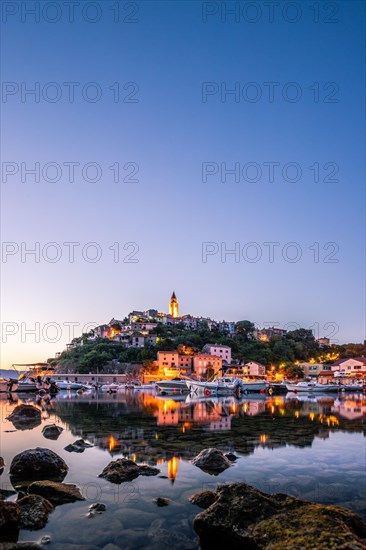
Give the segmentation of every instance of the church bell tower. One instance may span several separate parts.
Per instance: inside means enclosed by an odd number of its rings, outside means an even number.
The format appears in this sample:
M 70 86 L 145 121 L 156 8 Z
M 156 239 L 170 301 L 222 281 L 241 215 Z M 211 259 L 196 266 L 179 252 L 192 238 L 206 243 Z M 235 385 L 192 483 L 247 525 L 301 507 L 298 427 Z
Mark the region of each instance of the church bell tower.
M 179 316 L 178 313 L 178 302 L 174 290 L 173 292 L 170 300 L 169 307 L 169 313 L 172 317 L 176 318 Z

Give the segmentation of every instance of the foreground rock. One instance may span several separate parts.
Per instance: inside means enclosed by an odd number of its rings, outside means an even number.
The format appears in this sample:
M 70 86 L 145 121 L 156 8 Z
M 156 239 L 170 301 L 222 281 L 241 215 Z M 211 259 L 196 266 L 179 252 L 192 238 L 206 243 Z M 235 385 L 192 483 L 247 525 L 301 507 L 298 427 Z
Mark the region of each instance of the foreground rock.
M 82 439 L 76 441 L 72 444 L 67 445 L 64 449 L 68 452 L 72 452 L 81 453 L 87 448 L 90 448 L 94 446 L 92 445 L 87 443 Z
M 78 500 L 85 500 L 77 486 L 73 484 L 69 484 L 61 483 L 45 480 L 37 481 L 30 484 L 27 489 L 29 495 L 39 495 L 45 498 L 55 506 L 66 503 L 74 502 Z
M 206 509 L 213 504 L 216 500 L 217 496 L 216 492 L 212 491 L 204 491 L 204 492 L 194 495 L 188 500 L 194 504 L 200 507 L 201 508 Z
M 39 544 L 35 542 L 6 542 L 4 543 L 0 543 L 0 550 L 41 550 L 42 546 Z
M 25 450 L 14 457 L 10 466 L 10 473 L 12 480 L 33 480 L 48 479 L 58 481 L 62 481 L 68 472 L 68 467 L 64 460 L 54 452 L 48 449 L 36 447 L 38 448 Z
M 225 545 L 231 549 L 247 548 L 253 550 L 314 550 L 366 550 L 366 525 L 358 515 L 348 510 L 335 506 L 327 506 L 308 502 L 282 494 L 269 495 L 243 483 L 220 485 L 215 493 L 215 500 L 208 508 L 195 517 L 193 526 L 199 536 L 201 548 L 205 550 L 216 546 Z
M 20 510 L 19 524 L 19 528 L 35 530 L 43 528 L 47 524 L 49 514 L 53 509 L 53 505 L 46 499 L 38 495 L 28 495 L 17 501 L 18 506 Z
M 54 424 L 53 424 L 45 426 L 42 430 L 42 433 L 45 438 L 53 440 L 57 440 L 58 438 L 61 434 L 63 430 L 63 428 Z
M 0 541 L 5 540 L 17 540 L 18 526 L 20 511 L 18 506 L 15 502 L 0 501 Z
M 11 414 L 6 418 L 13 423 L 14 427 L 20 430 L 31 429 L 41 424 L 41 410 L 31 405 L 22 404 L 16 407 L 15 407 Z
M 207 473 L 211 474 L 216 475 L 220 473 L 232 465 L 231 461 L 225 456 L 221 450 L 214 448 L 203 449 L 191 462 L 198 467 Z
M 147 476 L 154 476 L 161 472 L 159 469 L 145 465 L 137 465 L 134 461 L 123 458 L 122 459 L 118 459 L 109 463 L 98 477 L 104 478 L 113 483 L 120 483 L 133 480 L 140 475 Z

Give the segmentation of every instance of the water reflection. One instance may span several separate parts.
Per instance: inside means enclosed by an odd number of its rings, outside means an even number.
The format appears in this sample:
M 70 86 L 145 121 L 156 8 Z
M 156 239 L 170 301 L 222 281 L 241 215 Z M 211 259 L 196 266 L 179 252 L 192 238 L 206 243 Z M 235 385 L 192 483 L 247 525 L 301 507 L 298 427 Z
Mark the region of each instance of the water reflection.
M 108 396 L 94 393 L 81 395 L 70 392 L 63 392 L 53 399 L 37 399 L 12 395 L 8 400 L 8 406 L 30 401 L 42 410 L 42 420 L 55 416 L 69 428 L 73 435 L 87 439 L 113 456 L 124 456 L 155 463 L 159 460 L 168 461 L 169 477 L 173 479 L 178 462 L 169 464 L 169 460 L 189 459 L 206 446 L 223 447 L 246 454 L 252 454 L 257 446 L 272 449 L 289 445 L 301 447 L 311 446 L 315 438 L 326 439 L 333 430 L 364 432 L 363 420 L 366 414 L 366 395 L 359 394 L 336 397 L 324 396 L 301 396 L 289 393 L 285 396 L 244 396 L 237 398 L 233 396 L 193 398 L 189 396 L 156 396 L 148 393 L 128 392 Z
M 45 534 L 51 533 L 56 550 L 74 550 L 76 540 L 87 547 L 91 540 L 95 541 L 95 548 L 102 550 L 109 542 L 119 547 L 148 550 L 153 546 L 147 532 L 154 533 L 154 521 L 167 521 L 164 528 L 173 536 L 186 537 L 197 548 L 191 525 L 193 516 L 199 511 L 187 501 L 190 495 L 203 489 L 214 489 L 217 483 L 244 481 L 268 492 L 285 492 L 305 499 L 342 505 L 353 509 L 366 517 L 366 505 L 364 495 L 364 447 L 366 395 L 328 396 L 306 396 L 290 394 L 279 396 L 206 397 L 201 399 L 184 396 L 164 397 L 130 391 L 111 395 L 93 393 L 78 395 L 72 392 L 62 392 L 53 399 L 37 399 L 32 395 L 0 394 L 1 422 L 1 454 L 7 465 L 1 477 L 1 489 L 11 488 L 8 467 L 14 455 L 24 449 L 39 446 L 52 449 L 65 459 L 70 468 L 66 481 L 80 486 L 88 499 L 97 499 L 107 504 L 107 515 L 83 521 L 90 502 L 70 504 L 52 514 Z M 155 477 L 141 477 L 132 485 L 113 486 L 97 477 L 109 461 L 123 456 L 159 467 L 161 474 Z M 226 452 L 232 451 L 240 458 L 215 480 L 188 462 L 190 459 L 205 447 L 217 447 Z M 34 404 L 41 412 L 42 424 L 30 430 L 14 432 L 13 425 L 6 419 L 15 407 L 22 403 Z M 64 448 L 77 439 L 82 438 L 96 446 L 80 454 L 67 453 Z M 45 439 L 41 428 L 52 423 L 65 428 L 57 440 Z M 171 498 L 171 505 L 161 510 L 153 501 L 158 497 Z M 39 532 L 25 532 L 23 539 L 39 539 Z M 170 547 L 177 547 L 172 539 Z

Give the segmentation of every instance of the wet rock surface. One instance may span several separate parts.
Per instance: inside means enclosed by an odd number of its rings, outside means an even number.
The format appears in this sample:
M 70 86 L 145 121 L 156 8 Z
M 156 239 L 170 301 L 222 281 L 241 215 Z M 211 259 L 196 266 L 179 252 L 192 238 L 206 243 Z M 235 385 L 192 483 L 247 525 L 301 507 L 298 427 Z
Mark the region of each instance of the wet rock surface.
M 366 550 L 366 525 L 358 515 L 348 510 L 335 506 L 327 506 L 304 501 L 282 494 L 269 495 L 243 483 L 220 485 L 216 492 L 216 499 L 207 509 L 196 516 L 194 520 L 194 529 L 199 536 L 201 549 L 205 550 L 216 545 L 228 545 L 232 549 L 246 548 L 254 550 L 296 550 L 300 549 L 309 550 Z
M 22 404 L 15 407 L 11 414 L 6 418 L 11 421 L 15 428 L 19 430 L 32 429 L 37 426 L 41 424 L 41 412 L 38 408 L 31 405 Z
M 39 550 L 43 547 L 41 545 L 35 542 L 19 542 L 15 543 L 9 542 L 5 542 L 7 543 L 0 543 L 0 550 Z
M 51 502 L 54 506 L 66 503 L 74 502 L 78 500 L 85 500 L 77 486 L 73 484 L 68 484 L 50 481 L 48 480 L 40 480 L 32 483 L 27 487 L 28 494 L 39 495 Z
M 135 479 L 140 475 L 147 476 L 156 476 L 161 471 L 157 468 L 146 465 L 137 465 L 134 461 L 123 458 L 111 462 L 106 466 L 98 477 L 104 478 L 113 483 L 117 483 L 117 484 Z
M 84 452 L 86 448 L 90 448 L 94 446 L 90 444 L 89 444 L 82 439 L 80 439 L 71 444 L 68 445 L 63 449 L 69 452 L 83 453 Z
M 201 508 L 205 509 L 212 505 L 216 500 L 217 496 L 216 492 L 212 491 L 204 491 L 204 492 L 196 494 L 190 497 L 190 502 L 200 507 Z
M 33 480 L 48 479 L 58 481 L 62 481 L 68 472 L 68 466 L 62 458 L 54 452 L 48 449 L 37 447 L 38 448 L 25 450 L 14 457 L 10 466 L 10 473 L 12 480 L 22 480 L 27 481 Z
M 0 540 L 11 540 L 17 535 L 18 529 L 18 524 L 20 513 L 18 505 L 14 502 L 0 501 Z
M 27 495 L 16 502 L 20 510 L 19 523 L 19 527 L 23 529 L 37 530 L 42 528 L 47 524 L 49 514 L 53 509 L 53 505 L 46 499 L 38 495 Z
M 231 466 L 231 462 L 224 454 L 221 450 L 214 448 L 203 449 L 196 457 L 194 457 L 191 462 L 198 467 L 207 473 L 211 474 L 216 475 L 220 473 L 226 469 Z
M 63 430 L 63 428 L 54 424 L 49 425 L 43 427 L 42 432 L 42 433 L 45 438 L 53 440 L 57 440 L 58 438 L 61 434 Z

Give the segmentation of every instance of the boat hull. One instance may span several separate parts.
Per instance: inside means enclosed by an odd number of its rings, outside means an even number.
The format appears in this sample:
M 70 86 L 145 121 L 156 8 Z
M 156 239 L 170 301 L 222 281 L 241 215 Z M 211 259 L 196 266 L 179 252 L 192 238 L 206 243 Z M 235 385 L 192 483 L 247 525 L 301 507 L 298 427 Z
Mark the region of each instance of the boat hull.
M 187 381 L 186 383 L 190 393 L 194 395 L 208 396 L 211 395 L 231 395 L 237 391 L 240 386 L 236 383 L 229 384 L 225 385 L 213 382 L 203 382 Z
M 289 392 L 303 392 L 307 393 L 338 392 L 340 386 L 331 384 L 325 385 L 327 384 L 320 384 L 312 386 L 305 386 L 294 384 L 286 384 L 286 387 Z
M 186 393 L 189 391 L 185 380 L 179 381 L 173 381 L 163 380 L 165 381 L 156 382 L 155 386 L 158 391 L 158 392 L 163 393 L 163 392 L 168 393 Z
M 241 391 L 244 392 L 262 392 L 266 391 L 266 387 L 267 387 L 265 382 L 242 382 L 241 385 Z

